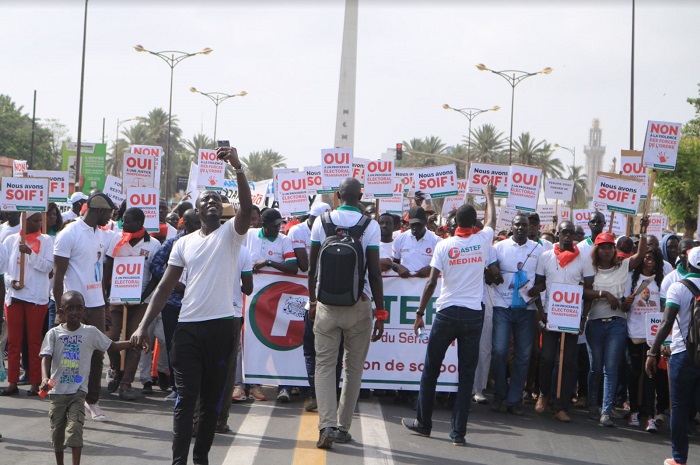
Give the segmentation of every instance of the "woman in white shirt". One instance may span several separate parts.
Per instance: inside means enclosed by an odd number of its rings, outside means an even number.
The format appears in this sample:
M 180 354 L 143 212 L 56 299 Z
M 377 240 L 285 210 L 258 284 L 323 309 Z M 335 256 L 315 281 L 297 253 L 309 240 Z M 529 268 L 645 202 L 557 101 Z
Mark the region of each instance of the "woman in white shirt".
M 656 392 L 654 379 L 644 375 L 644 366 L 649 348 L 646 342 L 646 313 L 658 313 L 662 311 L 660 304 L 660 287 L 664 277 L 664 260 L 661 249 L 647 250 L 642 263 L 629 273 L 625 292 L 626 298 L 622 305 L 623 311 L 627 312 L 628 334 L 627 345 L 630 357 L 630 414 L 627 421 L 630 426 L 640 426 L 640 415 L 646 431 L 653 433 L 657 431 L 654 416 Z
M 41 360 L 39 356 L 42 340 L 42 332 L 48 309 L 50 284 L 49 275 L 53 268 L 53 240 L 47 235 L 41 234 L 42 220 L 41 212 L 29 212 L 26 221 L 25 244 L 21 244 L 21 231 L 7 237 L 4 242 L 8 255 L 7 273 L 4 275 L 6 291 L 5 299 L 8 331 L 8 387 L 0 391 L 0 395 L 12 395 L 20 393 L 16 385 L 19 380 L 20 357 L 25 331 L 28 343 L 30 388 L 27 394 L 31 396 L 37 396 L 41 379 Z M 24 260 L 24 281 L 20 284 L 20 263 Z

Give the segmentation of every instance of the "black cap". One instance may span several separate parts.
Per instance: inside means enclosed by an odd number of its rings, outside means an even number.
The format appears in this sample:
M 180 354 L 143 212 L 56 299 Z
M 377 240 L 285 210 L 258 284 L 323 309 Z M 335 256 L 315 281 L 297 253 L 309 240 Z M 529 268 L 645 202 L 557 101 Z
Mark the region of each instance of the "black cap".
M 278 225 L 282 223 L 283 221 L 282 217 L 279 211 L 273 208 L 269 208 L 264 211 L 261 216 L 261 223 L 266 224 L 273 224 Z
M 102 193 L 96 193 L 87 198 L 87 204 L 88 208 L 107 209 L 115 210 L 117 208 L 113 202 L 106 194 Z
M 528 216 L 528 221 L 537 224 L 541 223 L 540 222 L 540 217 L 538 213 L 536 212 L 531 212 Z
M 408 215 L 409 221 L 408 219 L 409 224 L 413 224 L 418 223 L 423 224 L 427 224 L 427 217 L 425 211 L 422 207 L 418 206 L 413 206 L 409 211 Z

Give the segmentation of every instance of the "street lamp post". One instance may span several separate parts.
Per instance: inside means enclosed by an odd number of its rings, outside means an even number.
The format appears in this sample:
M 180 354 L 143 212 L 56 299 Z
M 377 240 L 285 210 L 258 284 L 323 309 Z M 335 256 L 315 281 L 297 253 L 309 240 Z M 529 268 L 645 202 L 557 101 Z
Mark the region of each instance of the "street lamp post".
M 134 48 L 137 52 L 146 52 L 158 57 L 164 61 L 171 68 L 170 79 L 168 130 L 166 145 L 165 175 L 166 185 L 166 200 L 170 198 L 169 168 L 170 164 L 170 145 L 172 118 L 172 105 L 173 83 L 174 67 L 187 58 L 200 54 L 207 55 L 214 50 L 208 47 L 198 52 L 191 53 L 179 51 L 164 51 L 156 52 L 146 49 L 140 45 L 135 45 Z
M 576 153 L 575 146 L 573 149 L 559 145 L 560 144 L 555 143 L 554 146 L 556 148 L 560 148 L 568 151 L 572 154 L 573 158 L 573 164 L 574 170 L 576 167 Z
M 242 97 L 247 95 L 247 91 L 242 91 L 236 94 L 227 94 L 219 92 L 202 92 L 195 88 L 191 86 L 190 91 L 194 93 L 198 93 L 210 99 L 215 105 L 215 115 L 214 138 L 215 143 L 216 141 L 217 128 L 218 116 L 218 108 L 221 103 L 226 100 L 230 98 L 238 97 L 238 96 Z
M 475 66 L 481 71 L 489 71 L 504 78 L 509 83 L 512 88 L 511 107 L 510 132 L 509 149 L 509 164 L 512 164 L 512 147 L 513 127 L 514 97 L 515 87 L 526 78 L 540 74 L 549 74 L 553 71 L 551 67 L 547 67 L 538 72 L 531 72 L 516 70 L 507 70 L 497 71 L 490 69 L 483 64 L 480 63 Z
M 140 117 L 134 117 L 125 120 L 121 120 L 117 119 L 115 137 L 114 148 L 113 161 L 112 171 L 113 175 L 117 176 L 117 170 L 118 168 L 116 163 L 117 157 L 118 141 L 119 129 L 121 125 L 128 122 L 137 120 L 140 121 L 143 119 Z
M 490 111 L 497 111 L 501 108 L 499 106 L 495 106 L 491 108 L 487 109 L 467 108 L 456 108 L 452 107 L 448 104 L 443 104 L 443 109 L 450 109 L 455 111 L 461 114 L 467 118 L 469 122 L 468 129 L 468 143 L 467 164 L 468 167 L 470 163 L 471 137 L 471 132 L 472 120 L 477 116 L 483 113 Z

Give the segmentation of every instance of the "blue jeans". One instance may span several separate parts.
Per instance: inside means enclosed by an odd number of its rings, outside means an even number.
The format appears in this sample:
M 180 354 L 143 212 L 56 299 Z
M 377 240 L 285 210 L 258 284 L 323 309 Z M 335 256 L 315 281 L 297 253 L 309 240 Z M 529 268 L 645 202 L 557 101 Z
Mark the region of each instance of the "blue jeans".
M 493 343 L 491 367 L 495 382 L 495 400 L 505 400 L 508 406 L 518 405 L 522 403 L 522 393 L 527 376 L 534 338 L 535 324 L 535 311 L 520 309 L 516 310 L 502 307 L 493 307 Z M 510 382 L 508 382 L 506 375 L 508 363 L 509 347 L 512 334 L 514 342 L 514 356 L 510 374 Z
M 673 459 L 679 463 L 686 464 L 689 446 L 688 435 L 688 412 L 695 407 L 700 406 L 700 368 L 695 367 L 688 359 L 685 351 L 671 355 L 669 366 L 670 373 L 671 417 L 671 434 Z
M 586 338 L 588 347 L 590 367 L 588 379 L 588 404 L 590 408 L 598 405 L 598 396 L 601 377 L 604 377 L 602 413 L 607 415 L 612 412 L 618 381 L 619 366 L 625 351 L 627 336 L 627 323 L 625 319 L 620 317 L 616 317 L 610 321 L 606 322 L 601 319 L 588 320 L 586 328 Z
M 458 390 L 452 414 L 451 426 L 452 430 L 450 434 L 451 438 L 465 438 L 472 389 L 479 356 L 479 345 L 484 316 L 484 312 L 456 306 L 451 306 L 443 309 L 437 313 L 432 326 L 426 352 L 424 368 L 421 378 L 417 409 L 417 420 L 423 427 L 431 429 L 436 387 L 441 368 L 446 352 L 453 341 L 457 340 L 458 360 Z

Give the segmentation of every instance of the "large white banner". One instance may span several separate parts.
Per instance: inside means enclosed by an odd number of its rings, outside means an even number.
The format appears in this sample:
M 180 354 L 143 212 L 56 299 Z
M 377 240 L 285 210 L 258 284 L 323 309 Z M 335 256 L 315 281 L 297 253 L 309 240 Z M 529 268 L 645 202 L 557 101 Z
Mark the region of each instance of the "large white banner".
M 261 272 L 255 275 L 253 294 L 246 299 L 245 316 L 243 370 L 245 383 L 308 386 L 302 344 L 305 312 L 304 307 L 308 298 L 307 277 L 301 274 L 293 275 L 265 272 Z M 396 276 L 386 276 L 384 280 L 384 303 L 389 315 L 382 339 L 371 344 L 364 366 L 362 387 L 380 389 L 403 389 L 418 390 L 427 344 L 419 341 L 413 330 L 413 325 L 420 298 L 426 279 L 422 278 L 403 279 Z M 456 344 L 448 349 L 437 385 L 437 391 L 456 391 L 458 381 Z M 438 296 L 441 282 L 438 282 L 437 291 L 429 303 L 424 319 L 429 330 L 436 313 L 434 302 Z
M 249 181 L 248 183 L 251 191 L 252 204 L 260 208 L 265 207 L 265 200 L 271 179 L 267 180 L 253 182 Z M 221 194 L 227 197 L 236 210 L 239 208 L 238 185 L 236 180 L 232 179 L 224 179 L 224 187 Z

